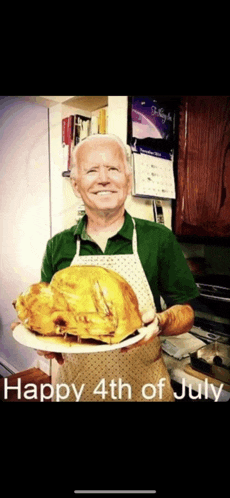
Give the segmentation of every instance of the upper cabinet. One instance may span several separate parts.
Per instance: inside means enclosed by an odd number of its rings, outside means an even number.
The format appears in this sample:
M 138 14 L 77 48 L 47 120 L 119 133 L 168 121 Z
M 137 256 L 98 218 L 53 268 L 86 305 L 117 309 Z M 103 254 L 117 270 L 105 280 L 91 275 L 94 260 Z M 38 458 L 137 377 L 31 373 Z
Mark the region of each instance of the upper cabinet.
M 183 96 L 181 100 L 179 116 L 178 153 L 177 168 L 177 196 L 174 214 L 174 231 L 177 236 L 182 236 L 188 240 L 195 237 L 201 239 L 205 237 L 212 238 L 216 237 L 225 238 L 230 237 L 230 96 Z

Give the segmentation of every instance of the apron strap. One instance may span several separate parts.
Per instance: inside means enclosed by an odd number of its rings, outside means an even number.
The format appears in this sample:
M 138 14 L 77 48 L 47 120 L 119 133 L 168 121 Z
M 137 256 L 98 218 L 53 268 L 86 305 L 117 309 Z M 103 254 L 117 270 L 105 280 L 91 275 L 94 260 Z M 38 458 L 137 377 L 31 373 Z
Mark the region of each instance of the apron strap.
M 133 254 L 138 255 L 137 248 L 137 237 L 136 226 L 134 218 L 132 218 L 133 224 L 133 231 L 132 244 Z
M 76 246 L 76 256 L 78 257 L 80 253 L 80 237 L 81 236 L 77 235 Z

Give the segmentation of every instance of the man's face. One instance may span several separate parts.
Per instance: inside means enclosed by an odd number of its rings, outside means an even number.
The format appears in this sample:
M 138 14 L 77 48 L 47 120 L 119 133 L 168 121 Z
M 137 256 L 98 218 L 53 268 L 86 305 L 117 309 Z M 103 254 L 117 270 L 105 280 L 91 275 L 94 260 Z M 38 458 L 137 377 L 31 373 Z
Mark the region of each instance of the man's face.
M 126 173 L 122 151 L 117 143 L 113 141 L 101 140 L 95 143 L 92 142 L 87 144 L 79 151 L 78 164 L 78 176 L 76 180 L 72 180 L 73 189 L 78 196 L 79 193 L 87 209 L 97 212 L 102 212 L 115 211 L 121 208 L 124 204 L 127 196 L 131 190 L 131 176 Z

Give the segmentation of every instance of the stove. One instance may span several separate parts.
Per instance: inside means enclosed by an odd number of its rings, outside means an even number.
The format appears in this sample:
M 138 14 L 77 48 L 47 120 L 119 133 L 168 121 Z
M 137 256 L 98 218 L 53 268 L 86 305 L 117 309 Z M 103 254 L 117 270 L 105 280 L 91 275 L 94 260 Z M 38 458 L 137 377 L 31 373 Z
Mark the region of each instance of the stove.
M 195 352 L 190 354 L 190 360 L 192 368 L 209 376 L 217 379 L 228 384 L 230 383 L 230 277 L 225 275 L 206 275 L 198 276 L 194 276 L 200 295 L 195 301 L 194 305 L 195 315 L 194 325 L 190 332 L 195 336 L 205 342 L 205 346 L 202 347 Z

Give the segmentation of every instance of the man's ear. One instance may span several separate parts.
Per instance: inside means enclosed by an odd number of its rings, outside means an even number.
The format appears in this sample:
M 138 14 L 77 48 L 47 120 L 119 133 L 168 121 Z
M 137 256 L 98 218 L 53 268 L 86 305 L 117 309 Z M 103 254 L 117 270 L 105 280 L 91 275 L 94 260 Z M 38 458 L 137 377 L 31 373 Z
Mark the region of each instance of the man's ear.
M 74 178 L 72 178 L 70 177 L 71 184 L 75 195 L 78 197 L 82 197 L 81 196 L 79 192 L 77 180 Z

